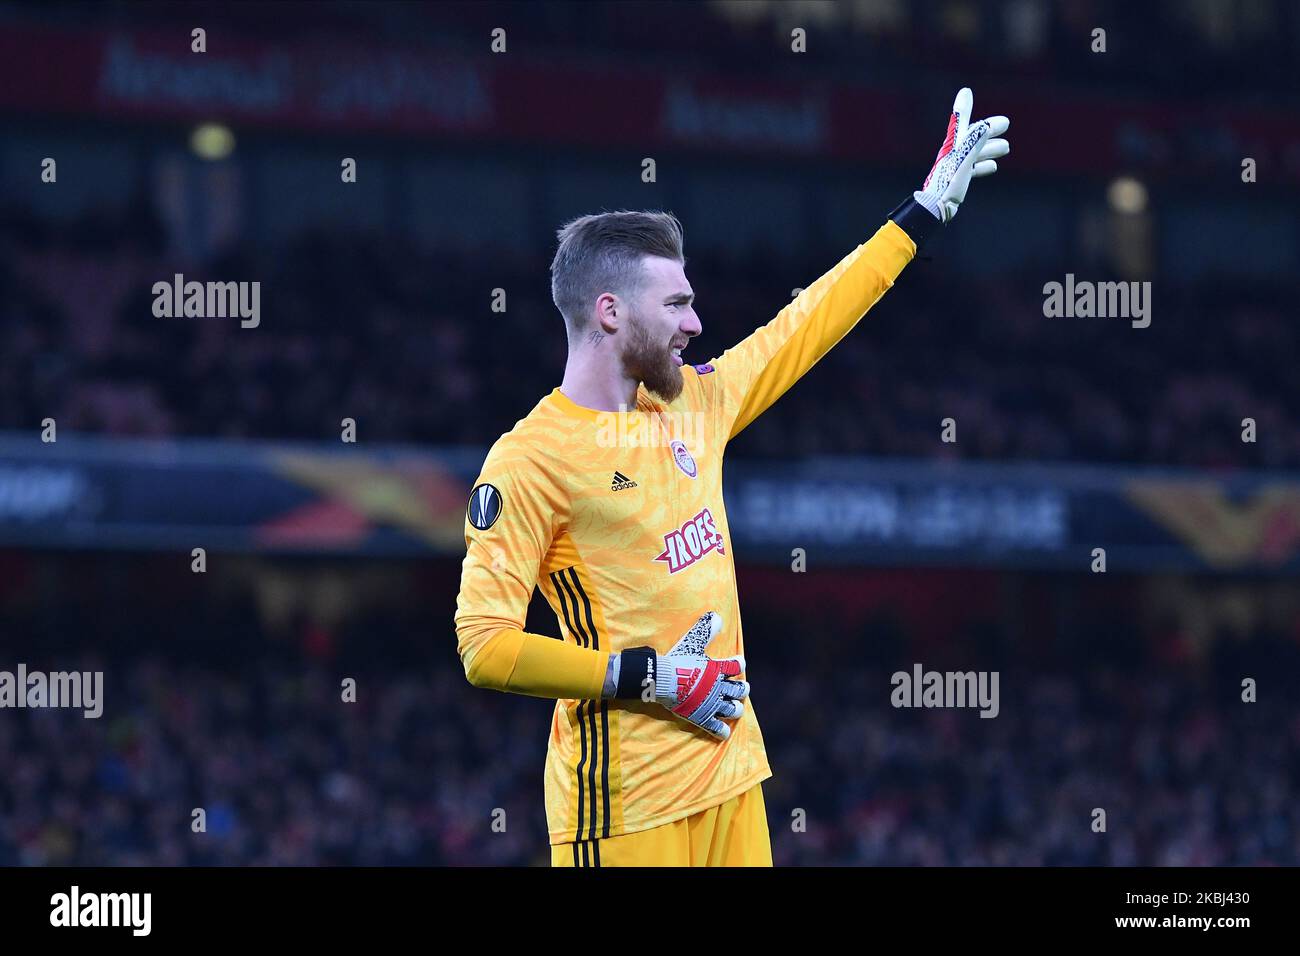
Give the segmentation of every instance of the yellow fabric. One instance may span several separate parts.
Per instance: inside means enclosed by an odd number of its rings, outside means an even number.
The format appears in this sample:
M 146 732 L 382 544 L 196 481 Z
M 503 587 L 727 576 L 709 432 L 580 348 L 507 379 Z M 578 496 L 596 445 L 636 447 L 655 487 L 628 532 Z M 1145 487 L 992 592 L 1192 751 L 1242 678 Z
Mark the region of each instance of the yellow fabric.
M 749 656 L 753 694 L 727 742 L 720 742 L 652 703 L 595 700 L 597 661 L 628 647 L 648 645 L 663 653 L 706 611 L 718 611 L 725 626 L 707 650 L 715 658 L 745 653 L 728 520 L 722 497 L 722 456 L 729 439 L 767 408 L 852 328 L 887 289 L 915 253 L 914 242 L 889 221 L 759 329 L 701 370 L 685 366 L 683 393 L 666 405 L 640 388 L 635 410 L 608 413 L 581 407 L 556 389 L 492 446 L 476 484 L 491 484 L 500 495 L 501 509 L 483 531 L 465 521 L 466 554 L 455 616 L 458 649 L 467 673 L 484 686 L 557 693 L 545 770 L 546 809 L 551 843 L 608 837 L 654 828 L 719 805 L 747 791 L 771 775 L 756 714 L 765 678 L 761 654 Z M 556 665 L 563 673 L 543 675 L 553 656 L 536 643 L 501 631 L 522 631 L 533 588 L 540 590 L 559 621 L 564 643 L 591 655 L 591 672 L 572 654 Z
M 750 374 L 729 377 L 724 381 L 728 408 L 735 408 L 728 437 L 735 437 L 794 384 L 857 324 L 863 314 L 875 304 L 914 256 L 917 248 L 911 238 L 891 220 L 879 229 L 875 235 L 802 292 L 775 319 L 714 361 L 720 369 L 733 353 Z
M 610 655 L 559 642 L 543 635 L 531 634 L 515 628 L 508 628 L 497 632 L 479 648 L 467 670 L 467 679 L 477 687 L 541 697 L 590 699 L 600 697 Z
M 721 867 L 768 867 L 772 865 L 771 845 L 762 790 L 759 785 L 724 803 L 662 826 L 610 838 L 553 845 L 551 849 L 552 865 L 557 867 L 664 866 Z

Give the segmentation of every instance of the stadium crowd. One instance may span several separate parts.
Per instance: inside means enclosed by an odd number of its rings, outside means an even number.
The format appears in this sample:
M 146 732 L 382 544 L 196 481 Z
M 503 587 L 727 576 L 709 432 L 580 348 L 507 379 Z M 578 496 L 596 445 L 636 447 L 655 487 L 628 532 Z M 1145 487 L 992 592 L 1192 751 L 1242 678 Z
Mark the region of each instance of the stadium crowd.
M 11 210 L 0 219 L 0 405 L 0 429 L 32 430 L 47 416 L 71 430 L 140 435 L 319 439 L 335 437 L 344 416 L 356 419 L 360 440 L 488 446 L 561 380 L 565 354 L 563 325 L 549 298 L 549 259 L 504 252 L 427 251 L 397 238 L 311 233 L 276 251 L 242 244 L 206 266 L 206 275 L 261 277 L 262 323 L 242 330 L 237 319 L 158 319 L 152 314 L 152 283 L 176 271 L 163 254 L 162 228 L 146 208 L 115 218 L 104 213 L 60 226 Z M 1300 348 L 1291 314 L 1295 279 L 1242 292 L 1159 282 L 1160 320 L 1136 330 L 1124 319 L 1044 318 L 1042 285 L 1057 276 L 1003 275 L 983 281 L 917 261 L 853 333 L 732 447 L 737 455 L 782 457 L 839 454 L 1239 467 L 1300 467 L 1300 386 L 1289 365 Z M 788 266 L 759 253 L 738 262 L 690 249 L 688 266 L 705 332 L 687 349 L 687 360 L 704 363 L 771 318 L 799 287 L 829 269 L 846 249 Z M 957 421 L 957 442 L 940 442 L 941 419 Z M 506 312 L 491 311 L 492 289 L 508 291 Z M 1241 441 L 1244 418 L 1256 421 L 1256 442 Z
M 6 710 L 0 731 L 0 864 L 547 864 L 541 769 L 552 703 L 476 690 L 465 683 L 449 628 L 430 602 L 358 603 L 328 627 L 294 615 L 273 624 L 250 594 L 225 591 L 143 600 L 117 573 L 77 590 L 58 606 L 19 597 L 8 602 L 19 633 L 30 635 L 28 667 L 104 669 L 104 715 L 93 721 L 74 711 Z M 1040 634 L 1024 647 L 978 614 L 929 647 L 898 615 L 878 614 L 847 630 L 811 627 L 798 602 L 775 600 L 745 618 L 749 674 L 775 777 L 764 785 L 775 856 L 779 864 L 1008 865 L 1295 865 L 1300 863 L 1300 720 L 1283 693 L 1300 679 L 1298 617 L 1287 634 L 1264 626 L 1217 637 L 1196 654 L 1169 622 L 1130 626 L 1086 608 L 1061 629 L 1088 648 L 1085 656 L 1048 649 Z M 919 661 L 927 667 L 999 669 L 999 713 L 986 720 L 975 710 L 894 709 L 890 675 Z M 1259 678 L 1259 703 L 1242 703 L 1239 675 Z M 340 700 L 344 677 L 357 679 L 356 704 Z M 1105 833 L 1092 830 L 1096 807 L 1106 811 Z M 196 807 L 206 812 L 206 831 L 192 830 Z M 785 638 L 803 627 L 797 650 Z M 454 567 L 440 572 L 454 587 Z

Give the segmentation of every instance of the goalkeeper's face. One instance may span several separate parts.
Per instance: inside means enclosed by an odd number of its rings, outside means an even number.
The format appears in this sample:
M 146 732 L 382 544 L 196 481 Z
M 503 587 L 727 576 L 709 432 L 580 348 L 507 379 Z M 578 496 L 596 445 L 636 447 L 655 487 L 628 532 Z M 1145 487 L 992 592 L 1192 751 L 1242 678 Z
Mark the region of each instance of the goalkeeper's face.
M 661 257 L 645 257 L 641 290 L 629 317 L 628 334 L 620 355 L 625 373 L 645 385 L 648 391 L 665 402 L 670 402 L 679 396 L 683 388 L 682 368 L 684 361 L 681 354 L 691 338 L 703 331 L 693 307 L 694 294 L 685 276 L 682 263 Z

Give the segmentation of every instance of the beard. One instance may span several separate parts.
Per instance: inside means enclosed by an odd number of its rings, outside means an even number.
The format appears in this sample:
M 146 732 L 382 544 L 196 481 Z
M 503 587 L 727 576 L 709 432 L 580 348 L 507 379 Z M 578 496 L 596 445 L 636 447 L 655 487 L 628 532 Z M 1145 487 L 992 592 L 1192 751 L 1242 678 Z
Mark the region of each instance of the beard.
M 643 323 L 634 318 L 628 329 L 630 338 L 621 356 L 623 370 L 630 377 L 644 384 L 649 392 L 669 404 L 680 395 L 684 387 L 684 381 L 681 370 L 674 361 L 668 344 L 654 341 Z

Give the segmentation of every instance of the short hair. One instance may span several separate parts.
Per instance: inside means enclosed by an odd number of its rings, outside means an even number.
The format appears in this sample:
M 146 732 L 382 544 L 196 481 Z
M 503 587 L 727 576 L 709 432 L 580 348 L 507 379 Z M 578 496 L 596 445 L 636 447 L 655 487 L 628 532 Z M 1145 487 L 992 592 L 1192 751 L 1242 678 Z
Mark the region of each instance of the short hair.
M 583 216 L 570 221 L 557 230 L 558 247 L 551 266 L 552 299 L 563 316 L 570 336 L 580 332 L 586 325 L 592 303 L 601 293 L 610 292 L 631 298 L 638 296 L 645 275 L 641 260 L 646 256 L 662 257 L 684 263 L 682 226 L 671 212 L 621 210 Z

